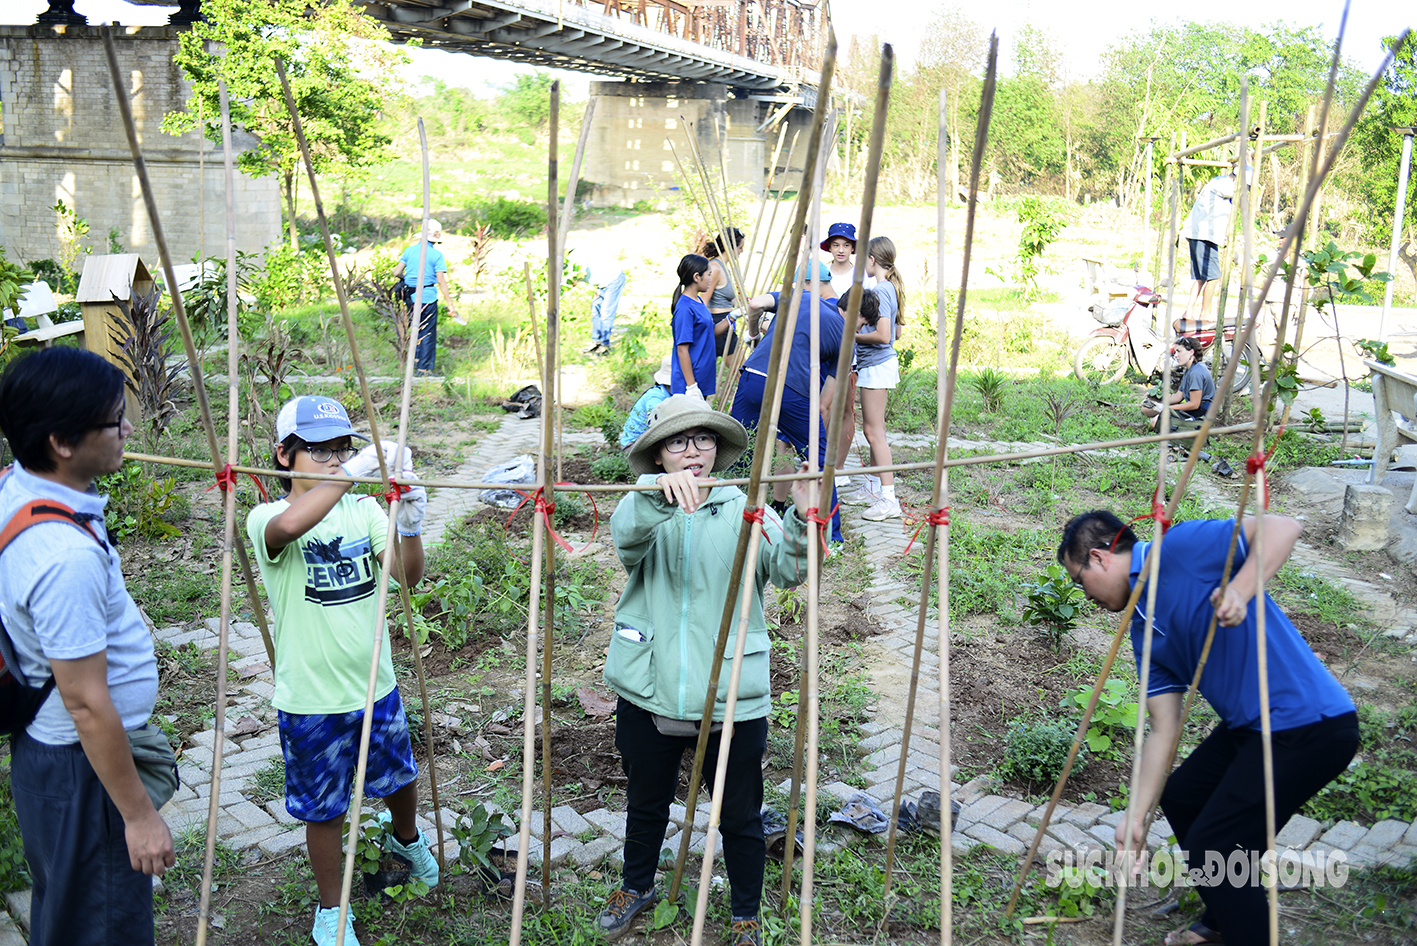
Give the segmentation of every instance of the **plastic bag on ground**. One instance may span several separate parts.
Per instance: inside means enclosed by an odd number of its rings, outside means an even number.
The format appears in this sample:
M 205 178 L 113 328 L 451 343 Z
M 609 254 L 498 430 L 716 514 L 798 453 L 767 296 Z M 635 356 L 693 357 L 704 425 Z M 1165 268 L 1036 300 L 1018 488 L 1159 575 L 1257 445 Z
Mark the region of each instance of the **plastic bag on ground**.
M 482 482 L 529 486 L 535 484 L 535 461 L 531 455 L 523 454 L 506 463 L 487 471 L 481 478 Z M 526 498 L 515 489 L 483 489 L 480 494 L 481 500 L 485 503 L 507 509 L 514 509 Z

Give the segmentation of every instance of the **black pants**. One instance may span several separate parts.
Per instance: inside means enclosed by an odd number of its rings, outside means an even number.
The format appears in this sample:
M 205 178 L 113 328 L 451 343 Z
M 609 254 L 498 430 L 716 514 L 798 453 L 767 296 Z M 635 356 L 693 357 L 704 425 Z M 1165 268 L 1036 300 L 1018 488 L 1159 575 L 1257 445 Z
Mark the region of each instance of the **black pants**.
M 685 751 L 692 755 L 698 738 L 666 736 L 659 732 L 650 713 L 621 697 L 617 707 L 616 743 L 628 781 L 626 837 L 623 876 L 624 888 L 640 892 L 652 888 Z M 736 722 L 731 740 L 719 829 L 731 892 L 732 916 L 758 916 L 766 856 L 761 815 L 763 795 L 762 759 L 766 748 L 767 718 Z M 710 792 L 717 763 L 720 734 L 709 736 L 702 781 Z
M 123 819 L 99 780 L 80 745 L 50 746 L 21 734 L 12 743 L 11 785 L 26 858 L 32 878 L 30 946 L 151 946 L 154 941 L 151 879 L 130 866 Z
M 1206 852 L 1215 851 L 1224 859 L 1234 850 L 1264 852 L 1266 848 L 1264 785 L 1261 734 L 1256 730 L 1232 729 L 1220 724 L 1168 778 L 1160 804 L 1192 869 L 1205 866 Z M 1272 734 L 1276 833 L 1306 801 L 1346 768 L 1356 753 L 1359 738 L 1356 712 Z M 1222 934 L 1226 943 L 1241 946 L 1268 942 L 1267 892 L 1261 885 L 1232 886 L 1222 881 L 1217 885 L 1197 888 L 1207 908 L 1201 922 Z

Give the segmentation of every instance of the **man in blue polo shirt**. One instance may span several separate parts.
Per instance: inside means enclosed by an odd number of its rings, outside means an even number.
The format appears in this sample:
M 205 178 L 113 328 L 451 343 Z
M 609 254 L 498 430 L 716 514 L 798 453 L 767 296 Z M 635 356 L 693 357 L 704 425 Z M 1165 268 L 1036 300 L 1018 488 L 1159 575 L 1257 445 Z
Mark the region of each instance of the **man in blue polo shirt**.
M 818 430 L 818 458 L 820 467 L 825 465 L 827 431 L 819 412 L 813 417 L 809 399 L 813 388 L 820 393 L 828 377 L 834 377 L 843 333 L 844 319 L 836 295 L 829 282 L 821 281 L 822 295 L 814 300 L 810 292 L 810 283 L 805 283 L 784 376 L 781 380 L 784 387 L 778 422 L 778 439 L 791 446 L 800 458 L 807 455 L 811 425 L 814 419 Z M 774 333 L 782 317 L 780 313 L 768 328 L 743 366 L 731 411 L 732 416 L 749 429 L 756 427 L 764 398 L 768 396 L 766 385 Z M 750 324 L 756 324 L 758 312 L 777 310 L 780 293 L 772 292 L 748 300 Z M 811 327 L 814 316 L 818 326 L 819 375 L 814 379 L 811 375 Z M 831 499 L 832 517 L 832 541 L 843 541 L 834 485 Z M 774 484 L 774 507 L 786 508 L 786 483 Z M 867 293 L 867 297 L 874 305 L 874 294 Z
M 1151 731 L 1144 744 L 1130 839 L 1124 821 L 1117 828 L 1118 850 L 1140 851 L 1145 842 L 1142 821 L 1158 800 L 1192 868 L 1203 865 L 1211 850 L 1226 860 L 1235 850 L 1264 853 L 1266 846 L 1255 589 L 1260 565 L 1268 583 L 1287 559 L 1303 527 L 1293 519 L 1266 514 L 1262 562 L 1249 555 L 1258 520 L 1244 519 L 1231 580 L 1222 596 L 1219 587 L 1234 521 L 1205 520 L 1181 523 L 1168 531 L 1161 545 L 1147 700 Z M 1267 593 L 1264 598 L 1277 831 L 1312 796 L 1346 768 L 1359 745 L 1355 704 Z M 1090 599 L 1109 611 L 1123 611 L 1150 549 L 1117 516 L 1103 509 L 1075 516 L 1065 527 L 1057 558 Z M 1246 878 L 1242 885 L 1221 884 L 1198 887 L 1206 909 L 1200 921 L 1167 937 L 1167 944 L 1268 942 L 1266 891 Z M 1163 768 L 1179 727 L 1184 696 L 1198 664 L 1212 613 L 1219 625 L 1198 686 L 1221 722 L 1169 777 Z M 1130 631 L 1139 668 L 1143 644 L 1144 608 L 1137 608 Z

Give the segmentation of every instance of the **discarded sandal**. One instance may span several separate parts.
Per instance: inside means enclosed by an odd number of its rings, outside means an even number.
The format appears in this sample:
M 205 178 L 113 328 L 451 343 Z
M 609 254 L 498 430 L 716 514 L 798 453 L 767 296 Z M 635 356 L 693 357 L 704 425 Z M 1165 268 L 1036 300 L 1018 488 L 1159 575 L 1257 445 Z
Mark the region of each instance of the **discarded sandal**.
M 1185 928 L 1173 931 L 1166 936 L 1164 942 L 1168 946 L 1206 946 L 1206 944 L 1223 944 L 1224 940 L 1220 933 L 1207 927 L 1202 923 L 1198 921 Z

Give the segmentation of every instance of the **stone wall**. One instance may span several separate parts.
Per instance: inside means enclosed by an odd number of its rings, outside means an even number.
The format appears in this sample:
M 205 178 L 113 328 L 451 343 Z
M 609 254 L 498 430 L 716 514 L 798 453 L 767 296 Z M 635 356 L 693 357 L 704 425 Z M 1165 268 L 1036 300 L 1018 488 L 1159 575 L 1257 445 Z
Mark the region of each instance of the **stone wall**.
M 139 253 L 156 273 L 158 256 L 111 82 L 100 30 L 88 27 L 0 26 L 0 240 L 11 260 L 59 259 L 61 251 L 54 204 L 60 199 L 91 225 L 84 244 L 97 253 L 107 252 L 107 234 L 115 226 L 125 250 Z M 200 139 L 195 130 L 178 138 L 161 131 L 163 114 L 183 107 L 189 88 L 174 59 L 179 31 L 168 27 L 120 27 L 115 39 L 121 72 L 132 90 L 130 102 L 173 263 L 187 262 L 195 255 L 225 255 L 225 183 L 220 149 Z M 236 172 L 237 248 L 258 253 L 280 234 L 279 188 L 273 177 L 253 179 Z M 238 150 L 253 143 L 249 137 L 235 142 Z

